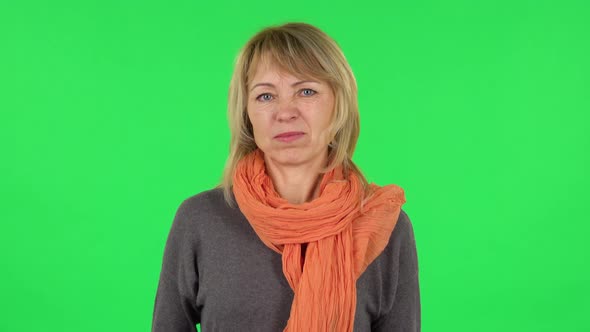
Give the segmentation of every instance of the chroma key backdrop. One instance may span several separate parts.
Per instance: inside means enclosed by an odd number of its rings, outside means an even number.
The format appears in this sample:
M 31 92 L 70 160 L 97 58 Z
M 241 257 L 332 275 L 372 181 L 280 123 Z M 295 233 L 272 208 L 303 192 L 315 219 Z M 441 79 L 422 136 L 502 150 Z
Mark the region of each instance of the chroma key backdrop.
M 405 191 L 407 202 L 403 207 L 413 223 L 418 253 L 423 332 L 590 331 L 590 214 L 590 4 L 586 1 L 505 1 L 290 1 L 96 1 L 3 1 L 0 5 L 0 193 L 0 331 L 126 331 L 149 331 L 165 242 L 175 211 L 184 199 L 217 185 L 228 153 L 227 94 L 235 57 L 246 40 L 266 26 L 299 21 L 316 25 L 338 41 L 358 81 L 361 131 L 354 159 L 372 183 L 400 185 Z

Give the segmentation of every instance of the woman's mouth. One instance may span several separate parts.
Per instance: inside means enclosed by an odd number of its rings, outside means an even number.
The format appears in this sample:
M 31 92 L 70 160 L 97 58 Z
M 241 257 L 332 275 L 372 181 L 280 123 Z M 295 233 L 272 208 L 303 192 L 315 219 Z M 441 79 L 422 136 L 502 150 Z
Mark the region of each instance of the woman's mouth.
M 282 133 L 274 137 L 276 139 L 282 142 L 291 142 L 296 140 L 302 137 L 302 136 L 306 134 L 302 132 L 284 132 L 286 133 Z

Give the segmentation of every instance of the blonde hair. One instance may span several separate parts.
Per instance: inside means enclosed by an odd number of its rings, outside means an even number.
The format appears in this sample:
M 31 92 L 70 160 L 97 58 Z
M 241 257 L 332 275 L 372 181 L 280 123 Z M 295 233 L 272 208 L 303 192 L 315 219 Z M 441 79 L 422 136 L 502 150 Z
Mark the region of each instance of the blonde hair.
M 344 55 L 335 41 L 315 26 L 305 23 L 292 22 L 277 26 L 272 26 L 265 28 L 252 37 L 241 49 L 235 60 L 235 66 L 228 93 L 228 118 L 231 136 L 229 154 L 219 188 L 223 188 L 225 201 L 233 207 L 232 196 L 233 175 L 239 161 L 246 155 L 256 149 L 252 125 L 247 114 L 248 84 L 260 63 L 271 63 L 296 76 L 314 78 L 328 82 L 334 94 L 335 100 L 331 129 L 333 139 L 328 148 L 328 164 L 320 173 L 326 173 L 342 163 L 345 176 L 352 170 L 360 178 L 366 193 L 369 186 L 363 174 L 351 159 L 354 152 L 359 134 L 359 119 L 356 80 Z

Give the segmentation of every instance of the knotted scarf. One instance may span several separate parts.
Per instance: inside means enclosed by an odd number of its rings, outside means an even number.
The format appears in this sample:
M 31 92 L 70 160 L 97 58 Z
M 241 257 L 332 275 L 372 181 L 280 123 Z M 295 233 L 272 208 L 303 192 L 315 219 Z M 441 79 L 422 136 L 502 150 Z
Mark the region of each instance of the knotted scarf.
M 292 204 L 278 194 L 266 170 L 263 151 L 256 149 L 239 161 L 233 177 L 233 190 L 238 206 L 264 244 L 281 255 L 283 272 L 294 293 L 289 319 L 284 331 L 339 332 L 353 332 L 356 303 L 356 281 L 369 265 L 385 248 L 396 224 L 405 197 L 403 189 L 396 185 L 380 186 L 370 184 L 370 194 L 365 197 L 361 182 L 352 170 L 346 180 L 343 175 L 343 167 L 339 166 L 324 174 L 319 185 L 319 196 L 311 201 L 300 204 Z M 302 246 L 306 246 L 304 257 Z

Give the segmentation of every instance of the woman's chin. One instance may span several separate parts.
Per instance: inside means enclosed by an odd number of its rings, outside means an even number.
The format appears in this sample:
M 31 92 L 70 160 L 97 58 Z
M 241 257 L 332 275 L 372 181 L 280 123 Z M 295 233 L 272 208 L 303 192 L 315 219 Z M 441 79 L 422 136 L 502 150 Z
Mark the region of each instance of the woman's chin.
M 273 149 L 269 152 L 265 152 L 265 159 L 270 160 L 271 163 L 280 165 L 289 166 L 295 166 L 313 162 L 317 158 L 321 158 L 321 153 L 316 155 L 313 152 L 309 147 L 291 147 L 289 148 Z
M 269 158 L 272 163 L 284 165 L 298 165 L 304 163 L 310 159 L 309 151 L 304 148 L 289 147 L 291 148 L 272 149 L 274 150 L 264 154 L 268 160 Z

